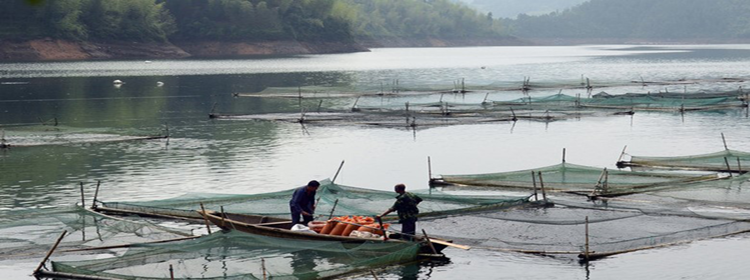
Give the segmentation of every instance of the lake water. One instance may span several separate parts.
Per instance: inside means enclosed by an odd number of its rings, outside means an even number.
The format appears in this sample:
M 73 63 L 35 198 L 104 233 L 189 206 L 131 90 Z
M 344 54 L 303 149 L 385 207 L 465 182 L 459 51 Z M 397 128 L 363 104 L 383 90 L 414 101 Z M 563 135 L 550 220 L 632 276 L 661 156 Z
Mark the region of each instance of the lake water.
M 346 161 L 336 180 L 341 184 L 389 191 L 395 183 L 405 183 L 409 189 L 427 189 L 429 156 L 433 175 L 483 173 L 527 169 L 559 163 L 564 149 L 569 163 L 613 168 L 624 146 L 633 155 L 674 156 L 715 152 L 723 149 L 722 132 L 730 149 L 750 151 L 750 123 L 745 110 L 679 113 L 641 111 L 632 116 L 596 117 L 550 122 L 522 121 L 440 127 L 419 130 L 352 126 L 321 126 L 279 122 L 214 120 L 207 117 L 210 112 L 241 114 L 300 111 L 297 99 L 234 97 L 234 93 L 256 93 L 270 87 L 353 87 L 372 93 L 390 87 L 397 79 L 400 87 L 452 89 L 462 79 L 468 87 L 519 87 L 527 76 L 533 82 L 563 85 L 577 84 L 587 77 L 592 84 L 621 85 L 593 90 L 611 93 L 671 91 L 730 90 L 748 86 L 748 82 L 716 82 L 722 78 L 750 78 L 750 45 L 642 46 L 611 46 L 434 48 L 377 49 L 364 53 L 223 60 L 175 60 L 12 63 L 0 64 L 0 122 L 9 141 L 54 141 L 50 139 L 24 139 L 12 133 L 13 128 L 56 119 L 62 127 L 111 131 L 131 135 L 154 135 L 169 129 L 170 140 L 85 144 L 67 138 L 68 144 L 16 148 L 0 151 L 0 209 L 17 209 L 74 204 L 80 200 L 79 183 L 85 183 L 89 198 L 98 179 L 103 183 L 98 198 L 113 201 L 169 198 L 189 192 L 237 193 L 264 193 L 296 187 L 312 179 L 332 178 L 342 161 Z M 750 240 L 745 234 L 725 238 L 699 241 L 684 245 L 625 254 L 599 260 L 585 266 L 569 259 L 479 250 L 446 249 L 449 264 L 395 267 L 380 276 L 387 279 L 527 279 L 742 279 L 750 270 L 742 261 Z M 417 96 L 418 101 L 480 101 L 486 97 L 493 100 L 508 100 L 523 97 L 521 91 L 479 91 L 463 94 Z M 0 260 L 0 272 L 12 279 L 27 279 L 39 260 Z M 346 108 L 354 104 L 354 98 L 304 100 L 304 107 Z M 631 81 L 681 80 L 706 80 L 695 84 L 644 87 Z M 394 101 L 381 97 L 367 97 L 357 102 L 375 105 Z M 528 92 L 533 97 L 558 93 L 558 87 Z M 565 89 L 561 93 L 586 95 L 585 89 Z M 114 87 L 113 79 L 125 82 Z

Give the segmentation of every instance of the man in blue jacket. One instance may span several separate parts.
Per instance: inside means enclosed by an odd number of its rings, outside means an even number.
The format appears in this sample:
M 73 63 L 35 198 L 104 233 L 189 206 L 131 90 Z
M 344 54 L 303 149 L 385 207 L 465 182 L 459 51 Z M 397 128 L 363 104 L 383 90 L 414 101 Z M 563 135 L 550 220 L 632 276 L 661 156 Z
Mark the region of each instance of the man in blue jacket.
M 303 186 L 295 190 L 292 198 L 290 201 L 290 207 L 292 219 L 292 225 L 299 224 L 300 222 L 300 214 L 302 217 L 302 224 L 306 225 L 313 220 L 313 216 L 315 208 L 315 195 L 320 184 L 317 180 L 312 180 L 305 186 Z

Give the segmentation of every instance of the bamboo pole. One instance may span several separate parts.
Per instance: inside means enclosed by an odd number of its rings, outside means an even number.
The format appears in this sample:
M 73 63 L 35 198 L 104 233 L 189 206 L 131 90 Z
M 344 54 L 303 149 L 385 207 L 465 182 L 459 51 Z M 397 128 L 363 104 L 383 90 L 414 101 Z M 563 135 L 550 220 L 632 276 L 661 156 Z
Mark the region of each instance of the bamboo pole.
M 596 197 L 597 195 L 597 189 L 601 189 L 603 186 L 602 187 L 603 179 L 604 177 L 606 172 L 606 168 L 600 173 L 600 177 L 598 178 L 596 186 L 594 188 L 589 195 L 591 197 Z
M 208 234 L 212 234 L 212 231 L 210 227 L 210 223 L 207 217 L 207 213 L 202 202 L 201 201 L 200 205 L 203 217 L 207 228 Z
M 336 199 L 329 215 L 329 220 L 332 219 L 334 212 L 338 202 L 338 199 Z
M 589 218 L 590 217 L 586 216 L 585 221 L 585 258 L 588 262 L 589 258 L 590 246 L 589 239 Z
M 431 182 L 433 178 L 432 179 L 431 163 L 431 159 L 429 155 L 427 160 L 428 162 L 428 173 L 429 181 L 427 182 Z M 738 159 L 739 161 L 739 158 Z
M 224 207 L 222 206 L 220 206 L 222 222 L 222 227 L 226 226 L 225 225 L 226 213 L 225 215 Z
M 438 255 L 438 253 L 434 246 L 433 245 L 429 237 L 424 229 L 422 229 L 423 234 L 427 242 L 433 253 L 433 254 Z
M 351 110 L 354 111 L 356 111 L 356 107 L 359 100 L 361 96 L 357 96 L 357 97 L 353 105 Z
M 604 192 L 607 193 L 609 192 L 608 187 L 608 172 L 607 168 L 604 168 L 604 180 L 603 185 L 604 183 L 603 189 L 604 187 Z
M 739 157 L 735 158 L 737 159 L 738 169 L 738 173 L 742 174 L 740 173 L 742 173 L 742 169 L 740 159 Z
M 34 276 L 39 277 L 47 277 L 55 279 L 69 279 L 92 280 L 121 280 L 121 279 L 105 277 L 88 275 L 77 274 L 69 273 L 58 272 L 44 271 L 40 271 Z
M 732 171 L 730 165 L 729 165 L 727 157 L 724 157 L 724 160 L 727 168 L 727 172 L 729 172 L 729 176 L 732 177 L 732 173 L 731 173 Z
M 372 275 L 375 280 L 379 280 L 379 279 L 373 270 L 370 270 L 371 275 Z
M 84 208 L 85 208 L 85 204 L 84 191 L 83 182 L 80 182 L 81 201 L 81 207 Z
M 562 163 L 565 163 L 566 161 L 566 148 L 563 148 L 562 157 Z
M 172 280 L 174 280 L 174 270 L 172 264 L 169 264 L 169 268 L 170 278 Z
M 33 273 L 34 275 L 38 274 L 40 270 L 44 267 L 45 262 L 47 261 L 59 244 L 67 232 L 67 230 L 63 230 L 63 231 L 58 238 L 54 244 L 40 263 L 34 271 Z
M 331 182 L 331 184 L 333 184 L 337 178 L 337 177 L 343 166 L 345 162 L 343 159 L 333 178 Z
M 622 159 L 625 153 L 625 151 L 627 147 L 627 145 L 625 145 L 617 161 L 617 163 L 621 162 Z
M 84 248 L 78 249 L 71 249 L 60 251 L 65 253 L 72 252 L 94 251 L 97 250 L 118 249 L 119 248 L 128 248 L 138 244 L 155 244 L 187 240 L 198 238 L 198 236 L 191 236 L 187 237 L 183 237 L 171 239 L 155 241 L 150 242 L 138 243 L 127 244 L 95 247 Z
M 267 273 L 265 265 L 265 258 L 261 258 L 261 262 L 263 278 L 265 280 L 267 280 Z
M 543 199 L 546 204 L 547 201 L 546 193 L 543 182 L 542 173 L 540 170 L 538 173 L 539 178 L 540 186 L 542 193 Z
M 96 201 L 97 203 L 98 194 L 101 182 L 102 181 L 98 180 L 97 183 L 93 200 L 92 199 L 92 204 L 91 209 L 96 209 L 97 205 Z
M 727 145 L 725 137 L 723 131 L 721 134 L 724 147 L 725 147 L 725 150 L 729 150 Z
M 533 187 L 535 201 L 539 201 L 538 198 L 537 186 L 536 181 L 536 177 L 534 171 L 532 170 L 531 172 Z

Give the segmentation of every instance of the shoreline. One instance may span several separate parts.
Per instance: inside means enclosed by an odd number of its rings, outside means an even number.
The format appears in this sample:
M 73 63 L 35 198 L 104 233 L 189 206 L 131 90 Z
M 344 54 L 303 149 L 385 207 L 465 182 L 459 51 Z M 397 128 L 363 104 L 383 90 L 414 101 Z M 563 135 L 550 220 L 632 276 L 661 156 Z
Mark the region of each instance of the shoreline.
M 330 42 L 322 41 L 304 42 L 289 40 L 249 42 L 233 42 L 213 41 L 191 42 L 124 42 L 120 41 L 108 42 L 79 42 L 50 38 L 21 41 L 0 40 L 0 62 L 76 61 L 131 59 L 166 59 L 199 58 L 237 58 L 276 55 L 294 55 L 369 52 L 371 48 L 397 47 L 443 47 L 534 45 L 526 41 L 509 37 L 505 38 L 473 39 L 468 40 L 458 39 L 439 39 L 433 38 L 415 39 L 393 38 L 372 38 L 364 39 L 353 42 Z
M 664 40 L 658 41 L 642 39 L 613 39 L 601 38 L 579 39 L 541 38 L 522 38 L 510 37 L 498 38 L 452 39 L 427 38 L 413 39 L 389 38 L 362 38 L 352 42 L 327 42 L 323 41 L 307 42 L 288 40 L 249 42 L 204 41 L 200 42 L 125 42 L 121 41 L 105 42 L 79 42 L 50 38 L 21 41 L 0 40 L 0 62 L 80 61 L 103 60 L 210 58 L 243 58 L 276 55 L 295 55 L 369 52 L 371 48 L 455 47 L 478 46 L 553 46 L 607 44 L 652 45 L 731 44 L 749 44 L 750 40 L 714 40 L 704 39 L 682 40 Z

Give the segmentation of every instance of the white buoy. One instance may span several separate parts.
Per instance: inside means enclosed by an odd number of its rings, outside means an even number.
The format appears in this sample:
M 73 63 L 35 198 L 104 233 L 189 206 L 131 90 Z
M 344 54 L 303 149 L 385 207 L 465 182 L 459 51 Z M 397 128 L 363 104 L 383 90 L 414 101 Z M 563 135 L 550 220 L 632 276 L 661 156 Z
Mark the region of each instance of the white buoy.
M 164 85 L 164 83 L 160 81 L 156 81 L 158 82 L 156 83 L 158 87 L 160 87 Z
M 145 63 L 151 63 L 151 61 L 146 60 Z
M 120 85 L 124 83 L 120 80 L 115 80 L 114 79 L 113 84 L 118 85 Z

